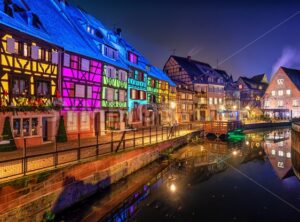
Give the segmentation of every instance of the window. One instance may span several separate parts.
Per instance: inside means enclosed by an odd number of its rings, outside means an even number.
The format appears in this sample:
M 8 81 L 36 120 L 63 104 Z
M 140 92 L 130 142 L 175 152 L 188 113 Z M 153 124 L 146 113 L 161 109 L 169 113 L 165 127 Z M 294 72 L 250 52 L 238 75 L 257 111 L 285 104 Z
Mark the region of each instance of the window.
M 272 90 L 274 91 L 271 92 L 272 96 L 276 96 L 276 91 Z
M 29 83 L 28 79 L 22 77 L 16 76 L 12 78 L 12 91 L 13 95 L 26 95 L 28 93 L 29 89 Z
M 223 102 L 222 98 L 219 98 L 219 104 L 222 104 Z
M 16 54 L 19 54 L 20 52 L 20 43 L 16 41 L 14 43 L 14 50 Z
M 38 135 L 38 118 L 32 118 L 31 125 L 31 135 Z
M 128 52 L 128 60 L 133 63 L 136 64 L 138 63 L 138 59 L 137 55 L 131 52 Z
M 113 59 L 118 59 L 118 51 L 106 45 L 103 45 L 103 52 L 102 52 L 104 56 L 106 56 Z
M 119 78 L 121 81 L 127 81 L 127 72 L 122 70 L 118 70 Z
M 89 71 L 90 69 L 90 61 L 86 59 L 82 58 L 81 61 L 81 69 L 84 71 Z
M 50 90 L 50 81 L 48 81 L 36 80 L 36 96 L 49 96 L 51 95 Z
M 30 46 L 26 43 L 24 43 L 23 46 L 23 56 L 26 57 L 30 57 Z
M 189 104 L 188 107 L 188 109 L 189 111 L 193 109 L 193 105 Z
M 70 131 L 76 131 L 78 128 L 78 117 L 77 113 L 72 111 L 68 111 L 67 116 L 67 130 Z
M 76 84 L 75 87 L 75 97 L 82 98 L 86 97 L 85 96 L 85 85 Z
M 120 129 L 120 114 L 116 112 L 107 112 L 106 115 L 106 129 Z
M 116 78 L 116 69 L 114 67 L 108 66 L 106 68 L 106 73 L 107 77 L 112 78 Z
M 155 81 L 153 78 L 151 81 L 151 87 L 154 88 L 155 88 L 155 84 L 156 86 Z
M 30 119 L 28 118 L 24 118 L 23 121 L 23 136 L 29 136 L 30 134 Z
M 191 100 L 193 99 L 193 95 L 192 94 L 188 94 L 188 99 Z
M 213 98 L 210 97 L 209 100 L 209 104 L 212 105 L 213 103 Z
M 70 65 L 71 63 L 71 68 L 74 69 L 79 69 L 79 57 L 74 55 L 71 55 L 71 61 Z
M 283 107 L 283 101 L 282 100 L 278 100 L 277 103 L 278 107 Z
M 14 119 L 13 120 L 13 133 L 14 137 L 18 137 L 23 136 L 25 137 L 30 136 L 34 136 L 38 135 L 38 118 L 16 118 Z
M 269 107 L 270 105 L 270 101 L 266 100 L 265 101 L 265 107 Z
M 142 72 L 138 72 L 137 79 L 139 81 L 144 81 L 144 73 Z
M 181 106 L 182 110 L 185 110 L 186 108 L 186 104 L 182 104 Z
M 21 119 L 13 119 L 13 131 L 14 137 L 20 137 L 21 135 Z
M 107 91 L 106 96 L 107 101 L 113 101 L 114 99 L 114 89 L 112 88 L 107 88 L 106 93 Z
M 289 89 L 287 89 L 286 92 L 287 95 L 291 95 L 291 90 Z
M 64 66 L 66 67 L 70 67 L 70 55 L 65 53 L 64 54 Z
M 275 152 L 277 151 L 273 150 L 271 151 L 272 155 L 275 155 L 277 153 Z
M 120 102 L 124 102 L 125 100 L 125 90 L 120 90 L 119 93 L 119 100 Z
M 293 101 L 292 99 L 292 105 L 293 107 L 297 107 L 298 105 L 298 100 L 294 99 Z
M 287 152 L 286 155 L 287 158 L 291 158 L 291 153 L 289 152 Z
M 186 97 L 185 93 L 181 93 L 180 95 L 182 100 L 185 100 L 186 98 Z
M 277 84 L 279 85 L 283 85 L 284 81 L 284 79 L 277 79 Z
M 283 90 L 278 90 L 278 96 L 283 96 Z
M 218 104 L 218 99 L 216 98 L 214 98 L 214 103 L 215 105 Z
M 139 100 L 139 91 L 134 89 L 131 89 L 130 94 L 131 92 L 131 99 L 137 100 L 138 98 Z
M 87 86 L 87 98 L 92 98 L 92 86 Z
M 90 119 L 89 112 L 83 111 L 80 114 L 80 130 L 90 130 Z
M 145 100 L 146 98 L 146 92 L 144 91 L 138 91 L 140 92 L 140 96 L 138 97 L 142 100 Z
M 279 152 L 278 150 L 278 155 L 280 156 L 284 156 L 284 152 L 280 150 Z

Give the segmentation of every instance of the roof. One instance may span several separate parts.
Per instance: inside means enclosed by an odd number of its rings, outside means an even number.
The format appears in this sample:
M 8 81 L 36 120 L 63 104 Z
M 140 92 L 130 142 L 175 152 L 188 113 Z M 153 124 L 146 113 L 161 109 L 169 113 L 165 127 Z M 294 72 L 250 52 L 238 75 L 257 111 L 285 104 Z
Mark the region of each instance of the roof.
M 287 74 L 290 79 L 295 85 L 298 89 L 299 91 L 300 89 L 300 70 L 293 69 L 284 67 L 281 67 L 286 74 Z
M 264 90 L 268 87 L 268 83 L 266 83 L 254 80 L 254 79 L 246 77 L 239 77 L 240 81 L 241 79 L 249 89 L 255 89 Z M 263 88 L 259 89 L 260 85 Z
M 204 83 L 202 82 L 206 79 L 201 77 L 213 76 L 215 77 L 222 78 L 225 82 L 230 80 L 230 76 L 225 72 L 227 71 L 221 70 L 213 69 L 209 64 L 202 62 L 194 60 L 188 57 L 181 57 L 173 55 L 169 57 L 172 58 L 189 74 L 190 78 L 193 83 Z
M 155 78 L 166 81 L 171 85 L 169 86 L 176 86 L 176 84 L 168 77 L 166 73 L 157 67 L 153 66 L 151 66 L 149 73 L 149 75 Z
M 257 82 L 264 82 L 264 78 L 266 77 L 266 74 L 258 74 L 260 75 L 256 75 L 251 78 L 253 80 Z

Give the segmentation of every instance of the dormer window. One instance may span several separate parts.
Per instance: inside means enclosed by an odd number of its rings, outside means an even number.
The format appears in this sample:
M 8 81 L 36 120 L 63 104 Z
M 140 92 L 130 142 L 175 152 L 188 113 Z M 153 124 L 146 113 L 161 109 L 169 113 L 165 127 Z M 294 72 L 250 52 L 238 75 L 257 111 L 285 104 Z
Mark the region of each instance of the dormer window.
M 112 59 L 113 59 L 117 60 L 118 58 L 118 51 L 106 45 L 103 45 L 102 53 L 103 55 Z
M 87 32 L 93 35 L 95 34 L 95 29 L 92 27 L 88 25 L 87 28 Z
M 138 56 L 135 54 L 131 52 L 128 52 L 128 60 L 133 63 L 136 64 L 138 63 Z

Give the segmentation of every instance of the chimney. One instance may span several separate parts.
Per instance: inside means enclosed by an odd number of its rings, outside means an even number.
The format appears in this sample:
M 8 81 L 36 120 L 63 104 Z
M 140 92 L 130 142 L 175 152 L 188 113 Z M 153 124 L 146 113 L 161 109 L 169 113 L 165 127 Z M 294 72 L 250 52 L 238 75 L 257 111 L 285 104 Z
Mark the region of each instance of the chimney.
M 121 28 L 117 28 L 116 30 L 116 34 L 120 37 L 121 37 L 122 29 Z
M 190 55 L 186 57 L 188 58 L 186 59 L 191 60 L 191 56 Z

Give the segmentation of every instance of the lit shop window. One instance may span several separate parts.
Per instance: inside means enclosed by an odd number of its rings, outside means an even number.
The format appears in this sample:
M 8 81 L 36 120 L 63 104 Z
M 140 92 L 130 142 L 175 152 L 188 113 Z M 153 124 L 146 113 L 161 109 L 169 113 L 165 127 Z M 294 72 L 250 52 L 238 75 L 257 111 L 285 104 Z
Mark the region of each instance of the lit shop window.
M 25 136 L 23 137 L 32 136 L 38 135 L 38 118 L 16 118 L 14 119 L 13 120 L 13 131 L 14 137 L 18 137 Z
M 278 90 L 278 96 L 283 96 L 283 90 Z
M 289 89 L 287 89 L 286 92 L 287 95 L 291 95 L 291 90 Z
M 274 90 L 271 92 L 272 96 L 275 96 L 276 94 L 276 92 Z
M 69 111 L 67 114 L 67 127 L 68 131 L 76 131 L 78 128 L 78 116 L 76 112 Z
M 84 111 L 80 113 L 80 129 L 83 130 L 89 130 L 90 128 L 90 119 L 89 112 L 86 112 Z

